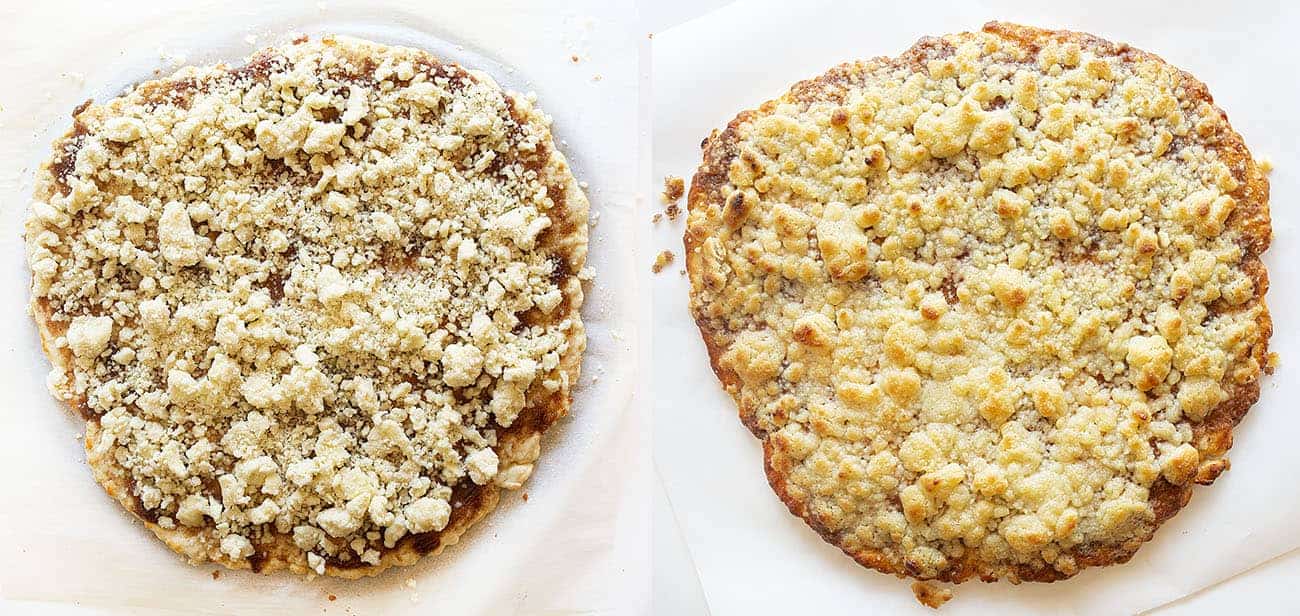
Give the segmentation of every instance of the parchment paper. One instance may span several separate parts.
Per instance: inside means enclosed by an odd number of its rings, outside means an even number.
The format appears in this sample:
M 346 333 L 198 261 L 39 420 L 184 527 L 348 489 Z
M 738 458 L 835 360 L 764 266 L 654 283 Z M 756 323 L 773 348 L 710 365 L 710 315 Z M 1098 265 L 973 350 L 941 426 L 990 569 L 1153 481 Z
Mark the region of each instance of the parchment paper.
M 140 1 L 103 3 L 46 0 L 0 5 L 0 213 L 0 478 L 0 613 L 117 613 L 542 614 L 578 613 L 641 614 L 648 597 L 649 424 L 633 399 L 638 362 L 633 313 L 638 307 L 632 236 L 637 175 L 637 53 L 632 2 L 573 1 L 559 11 L 525 0 L 442 3 L 415 1 L 294 3 L 227 0 L 169 3 Z M 548 433 L 536 472 L 525 488 L 530 500 L 506 493 L 498 509 L 437 558 L 360 582 L 249 574 L 187 565 L 107 497 L 90 476 L 79 439 L 82 425 L 48 395 L 43 384 L 48 367 L 26 309 L 29 279 L 20 234 L 30 198 L 32 169 L 49 154 L 50 141 L 70 126 L 69 111 L 86 98 L 107 99 L 129 84 L 190 62 L 237 61 L 260 46 L 287 40 L 292 32 L 333 32 L 416 46 L 487 72 L 509 89 L 536 91 L 578 176 L 587 182 L 594 217 L 590 262 L 598 272 L 583 309 L 590 344 L 572 414 Z
M 1237 430 L 1231 469 L 1212 487 L 1198 489 L 1189 505 L 1126 565 L 1088 570 L 1069 581 L 1052 584 L 963 584 L 941 612 L 952 615 L 1042 613 L 1092 615 L 1131 614 L 1154 608 L 1235 574 L 1300 545 L 1298 471 L 1300 341 L 1292 323 L 1300 303 L 1296 224 L 1297 174 L 1300 164 L 1293 141 L 1300 128 L 1294 109 L 1300 95 L 1295 76 L 1297 8 L 1278 2 L 1139 2 L 1112 0 L 1074 3 L 1014 2 L 818 2 L 741 1 L 656 35 L 653 41 L 654 175 L 677 174 L 688 178 L 700 161 L 700 140 L 744 110 L 783 93 L 790 85 L 849 59 L 899 54 L 921 36 L 976 29 L 991 19 L 1087 31 L 1151 51 L 1204 80 L 1257 157 L 1272 157 L 1278 168 L 1271 176 L 1274 243 L 1265 258 L 1273 284 L 1267 298 L 1276 324 L 1271 346 L 1282 354 L 1282 367 L 1264 381 L 1262 398 Z M 760 444 L 739 424 L 734 405 L 717 384 L 686 308 L 687 282 L 679 273 L 682 223 L 656 228 L 654 247 L 677 253 L 677 266 L 651 279 L 654 299 L 653 368 L 656 461 L 713 614 L 888 614 L 931 613 L 914 602 L 906 582 L 861 568 L 788 513 L 764 481 Z

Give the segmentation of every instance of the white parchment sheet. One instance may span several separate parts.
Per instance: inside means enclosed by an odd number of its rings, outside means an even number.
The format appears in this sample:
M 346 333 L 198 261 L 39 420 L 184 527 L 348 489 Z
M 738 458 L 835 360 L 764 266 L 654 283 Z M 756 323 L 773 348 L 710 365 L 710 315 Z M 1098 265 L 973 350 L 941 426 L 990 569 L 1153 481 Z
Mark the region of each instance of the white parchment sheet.
M 644 614 L 649 582 L 649 424 L 635 394 L 639 362 L 635 313 L 645 304 L 638 301 L 632 233 L 643 217 L 634 214 L 638 175 L 638 38 L 632 1 L 578 0 L 557 8 L 526 0 L 454 2 L 259 2 L 255 0 L 201 0 L 183 3 L 137 1 L 109 3 L 45 0 L 0 3 L 0 227 L 0 456 L 0 613 L 172 613 L 493 614 Z M 108 99 L 127 85 L 184 63 L 237 62 L 259 47 L 289 40 L 292 32 L 353 34 L 383 42 L 418 46 L 488 73 L 507 88 L 536 92 L 577 175 L 588 183 L 594 217 L 589 263 L 597 270 L 583 309 L 590 344 L 572 414 L 548 433 L 536 472 L 525 487 L 529 500 L 507 493 L 495 512 L 439 557 L 360 582 L 254 574 L 186 565 L 108 498 L 91 478 L 79 440 L 82 425 L 45 392 L 47 364 L 26 311 L 29 279 L 20 233 L 30 198 L 32 171 L 49 153 L 50 140 L 70 126 L 69 111 L 86 98 Z
M 1274 243 L 1265 258 L 1273 284 L 1267 298 L 1276 322 L 1271 346 L 1282 354 L 1282 366 L 1264 382 L 1262 399 L 1237 430 L 1231 470 L 1203 490 L 1126 565 L 1088 570 L 1071 580 L 1048 585 L 964 583 L 941 612 L 952 615 L 1041 613 L 1109 616 L 1149 610 L 1231 576 L 1300 545 L 1300 493 L 1294 480 L 1300 468 L 1300 415 L 1295 412 L 1300 393 L 1300 345 L 1293 322 L 1300 302 L 1297 237 L 1297 121 L 1296 39 L 1300 10 L 1282 2 L 1141 2 L 1114 0 L 1079 2 L 861 2 L 818 0 L 799 2 L 741 1 L 654 35 L 652 65 L 654 175 L 677 174 L 688 178 L 700 161 L 700 140 L 740 112 L 782 94 L 790 85 L 846 60 L 901 53 L 920 36 L 975 29 L 992 19 L 1087 31 L 1152 51 L 1203 80 L 1257 156 L 1273 158 L 1278 168 L 1271 176 Z M 654 301 L 652 390 L 655 394 L 655 461 L 713 614 L 886 614 L 931 613 L 914 601 L 906 582 L 861 568 L 788 513 L 764 480 L 760 444 L 739 424 L 733 404 L 711 374 L 703 345 L 687 311 L 687 281 L 680 274 L 682 221 L 655 229 L 654 249 L 672 249 L 679 258 L 673 268 L 650 278 Z

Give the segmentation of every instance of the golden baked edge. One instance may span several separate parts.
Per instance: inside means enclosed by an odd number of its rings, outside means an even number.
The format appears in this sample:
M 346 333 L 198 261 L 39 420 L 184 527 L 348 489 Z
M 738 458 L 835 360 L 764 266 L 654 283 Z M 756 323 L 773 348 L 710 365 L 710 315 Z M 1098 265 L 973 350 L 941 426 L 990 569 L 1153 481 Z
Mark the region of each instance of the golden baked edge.
M 585 296 L 579 275 L 587 259 L 589 202 L 570 171 L 566 157 L 548 140 L 550 155 L 545 172 L 548 182 L 563 182 L 563 198 L 549 213 L 553 226 L 539 237 L 538 248 L 565 264 L 559 283 L 564 299 L 552 318 L 558 321 L 573 319 L 567 350 L 555 371 L 566 374 L 568 385 L 542 399 L 530 401 L 510 427 L 498 433 L 497 453 L 502 471 L 515 467 L 519 480 L 503 487 L 517 490 L 530 475 L 540 452 L 541 434 L 567 414 L 572 402 L 572 386 L 577 384 L 586 341 L 580 310 Z M 93 457 L 92 447 L 100 426 L 95 418 L 76 407 L 84 401 L 73 401 L 69 409 L 86 421 L 84 443 L 96 482 L 172 550 L 184 556 L 193 564 L 211 562 L 233 569 L 250 569 L 261 574 L 283 570 L 305 575 L 314 573 L 307 565 L 304 551 L 295 545 L 291 534 L 267 533 L 273 539 L 259 544 L 252 557 L 234 560 L 220 550 L 219 542 L 202 528 L 165 528 L 145 518 L 128 476 L 109 454 Z M 436 555 L 457 542 L 471 526 L 485 517 L 498 504 L 503 486 L 493 483 L 486 485 L 454 485 L 452 514 L 445 529 L 405 536 L 392 548 L 383 548 L 378 564 L 326 560 L 325 576 L 355 579 L 377 575 L 391 567 L 412 565 L 423 557 Z M 88 101 L 72 111 L 74 126 L 52 144 L 53 157 L 38 169 L 34 199 L 47 200 L 58 185 L 55 167 L 81 129 L 83 115 L 103 114 L 114 101 L 101 106 Z M 57 348 L 53 342 L 66 331 L 66 324 L 53 322 L 48 306 L 33 296 L 30 307 L 44 351 L 54 367 L 70 374 L 73 358 L 69 348 Z M 190 69 L 183 69 L 171 77 L 139 83 L 129 96 L 149 96 L 189 84 Z M 381 46 L 354 38 L 337 40 L 327 36 L 320 41 L 363 61 Z M 489 75 L 442 60 L 420 49 L 390 47 L 437 65 L 443 65 L 467 73 L 471 78 L 496 85 Z M 241 67 L 216 66 L 217 71 L 231 72 L 255 65 L 271 49 L 256 53 Z M 542 122 L 541 112 L 534 109 L 528 121 Z M 516 99 L 519 94 L 503 89 L 507 98 Z M 300 36 L 293 44 L 305 43 L 307 39 Z
M 1224 226 L 1240 232 L 1243 252 L 1241 268 L 1253 279 L 1256 294 L 1242 308 L 1263 307 L 1257 322 L 1261 343 L 1252 348 L 1252 357 L 1261 366 L 1269 366 L 1267 342 L 1272 333 L 1272 322 L 1265 303 L 1269 277 L 1259 256 L 1270 246 L 1272 235 L 1268 206 L 1269 183 L 1238 133 L 1228 124 L 1226 114 L 1215 105 L 1206 85 L 1185 71 L 1176 69 L 1188 100 L 1210 104 L 1225 120 L 1219 154 L 1240 185 L 1230 194 L 1239 204 Z M 739 376 L 719 363 L 722 355 L 731 344 L 732 333 L 711 323 L 696 302 L 697 292 L 705 286 L 701 247 L 717 229 L 689 224 L 684 236 L 685 260 L 691 288 L 691 311 L 705 343 L 714 374 L 736 403 L 741 421 L 763 442 L 765 473 L 772 488 L 793 515 L 800 517 L 827 542 L 838 547 L 863 566 L 900 577 L 918 577 L 916 573 L 879 550 L 852 551 L 839 545 L 834 534 L 819 524 L 803 504 L 791 496 L 785 483 L 790 469 L 780 463 L 786 456 L 774 456 L 773 445 L 757 424 L 754 412 L 741 401 Z M 778 99 L 738 114 L 723 130 L 714 132 L 702 142 L 703 160 L 693 177 L 688 197 L 688 212 L 724 202 L 730 162 L 737 157 L 738 127 L 772 110 L 781 102 L 815 100 L 821 92 L 837 89 L 850 76 L 868 66 L 890 65 L 915 71 L 923 70 L 930 55 L 951 43 L 926 36 L 896 58 L 879 57 L 862 63 L 846 62 L 817 77 L 797 83 Z M 1020 565 L 993 569 L 969 555 L 934 579 L 958 584 L 969 579 L 1050 582 L 1066 579 L 1084 568 L 1126 563 L 1163 523 L 1174 516 L 1192 497 L 1192 485 L 1175 486 L 1161 477 L 1150 487 L 1150 501 L 1156 518 L 1149 532 L 1117 545 L 1081 545 L 1068 552 L 1080 566 L 1068 575 L 1049 566 Z M 1203 459 L 1214 459 L 1194 477 L 1194 484 L 1209 485 L 1230 465 L 1224 455 L 1232 445 L 1232 431 L 1260 396 L 1260 376 L 1239 385 L 1225 378 L 1229 396 L 1193 427 L 1194 442 Z M 1079 32 L 1044 29 L 1002 22 L 988 22 L 981 30 L 1034 52 L 1048 42 L 1071 42 L 1100 56 L 1115 57 L 1124 62 L 1151 61 L 1166 63 L 1154 54 Z

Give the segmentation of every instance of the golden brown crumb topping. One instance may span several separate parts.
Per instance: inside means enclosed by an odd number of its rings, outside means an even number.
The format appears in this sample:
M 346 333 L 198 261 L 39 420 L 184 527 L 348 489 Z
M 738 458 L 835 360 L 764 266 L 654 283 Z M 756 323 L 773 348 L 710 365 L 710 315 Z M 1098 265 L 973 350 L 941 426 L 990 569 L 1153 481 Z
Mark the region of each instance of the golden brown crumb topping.
M 244 68 L 192 68 L 79 114 L 75 129 L 42 175 L 26 230 L 35 304 L 54 364 L 49 383 L 55 395 L 80 406 L 97 427 L 87 441 L 91 459 L 111 464 L 128 481 L 142 517 L 165 529 L 202 528 L 228 560 L 250 559 L 271 535 L 291 537 L 308 569 L 323 573 L 326 562 L 371 566 L 407 534 L 434 533 L 449 525 L 457 486 L 519 487 L 537 454 L 537 434 L 518 451 L 502 455 L 500 438 L 536 400 L 568 395 L 570 374 L 560 364 L 581 349 L 580 296 L 568 283 L 583 266 L 586 204 L 550 138 L 549 121 L 528 98 L 504 92 L 489 79 L 413 50 L 329 38 L 262 51 Z
M 1085 36 L 994 24 L 984 32 L 924 40 L 901 58 L 843 65 L 748 113 L 711 138 L 691 193 L 687 238 L 693 309 L 722 380 L 739 404 L 744 422 L 765 440 L 770 480 L 792 511 L 865 565 L 917 577 L 960 581 L 971 576 L 1052 579 L 1070 575 L 1082 567 L 1125 558 L 1184 502 L 1188 483 L 1212 481 L 1225 467 L 1231 427 L 1256 397 L 1271 328 L 1263 297 L 1268 282 L 1257 256 L 1269 243 L 1266 182 L 1202 85 L 1153 56 Z

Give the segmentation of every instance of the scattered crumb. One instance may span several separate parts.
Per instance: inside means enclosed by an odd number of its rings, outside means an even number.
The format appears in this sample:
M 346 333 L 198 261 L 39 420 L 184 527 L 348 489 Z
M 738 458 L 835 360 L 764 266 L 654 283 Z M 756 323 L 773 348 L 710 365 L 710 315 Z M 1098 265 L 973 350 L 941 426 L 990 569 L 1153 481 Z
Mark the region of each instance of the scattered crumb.
M 164 63 L 174 69 L 187 64 L 188 55 L 181 51 L 170 51 L 160 47 L 158 50 L 159 57 Z
M 671 204 L 676 202 L 683 196 L 685 188 L 685 183 L 683 178 L 672 175 L 667 175 L 664 180 L 664 190 L 661 196 L 665 204 Z
M 942 605 L 952 598 L 953 594 L 951 590 L 928 582 L 916 582 L 912 584 L 911 588 L 918 602 L 933 609 L 937 609 Z
M 1280 355 L 1275 351 L 1270 351 L 1267 356 L 1265 365 L 1267 372 L 1272 373 L 1280 364 Z
M 647 36 L 648 39 L 652 39 L 654 38 L 654 34 L 652 33 L 648 33 Z
M 687 270 L 685 269 L 680 269 L 679 271 L 679 275 L 685 277 L 687 274 Z
M 593 83 L 594 82 L 598 82 L 602 80 L 603 78 L 601 74 L 595 74 L 592 78 Z
M 527 492 L 523 492 L 521 496 L 523 501 L 526 502 L 529 500 L 529 495 Z M 593 381 L 594 383 L 594 378 Z
M 1271 173 L 1275 167 L 1274 163 L 1270 157 L 1265 156 L 1258 159 L 1257 163 L 1262 173 L 1267 174 Z
M 220 570 L 214 570 L 211 572 L 211 576 L 213 580 L 216 580 L 220 578 Z
M 327 597 L 328 601 L 332 602 L 337 600 L 337 596 L 333 594 L 329 594 Z
M 584 181 L 579 181 L 579 187 L 584 190 L 588 189 L 590 187 L 589 186 L 588 182 Z
M 674 261 L 675 256 L 674 253 L 668 250 L 664 250 L 656 256 L 652 269 L 652 273 L 659 273 Z
M 661 222 L 663 215 L 662 213 L 655 213 L 652 217 L 652 223 L 658 224 L 657 223 Z
M 575 54 L 576 55 L 571 55 L 570 58 L 571 62 L 575 63 L 575 64 L 580 62 L 580 58 L 579 56 Z
M 685 193 L 685 183 L 683 178 L 671 175 L 667 175 L 664 180 L 664 190 L 661 196 L 662 201 L 667 205 L 665 212 L 670 220 L 675 220 L 679 215 L 681 210 L 677 203 Z
M 406 588 L 414 590 L 417 586 L 417 582 L 412 576 L 411 578 L 407 578 L 404 582 Z

